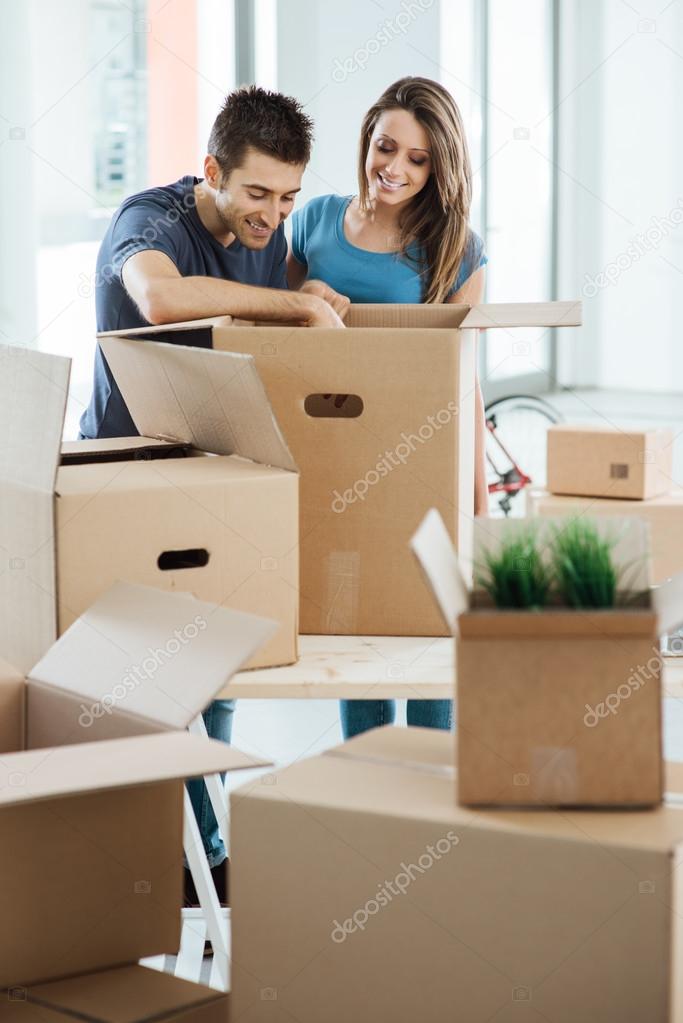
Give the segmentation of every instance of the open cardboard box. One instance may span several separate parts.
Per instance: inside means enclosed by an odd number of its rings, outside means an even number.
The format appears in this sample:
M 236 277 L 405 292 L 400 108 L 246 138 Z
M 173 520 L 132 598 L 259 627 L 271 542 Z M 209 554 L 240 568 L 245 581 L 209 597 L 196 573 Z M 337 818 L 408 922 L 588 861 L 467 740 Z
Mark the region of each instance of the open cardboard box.
M 247 667 L 272 666 L 296 661 L 298 628 L 298 474 L 250 357 L 214 352 L 108 342 L 107 349 L 140 432 L 149 436 L 67 444 L 60 463 L 60 451 L 70 360 L 18 348 L 0 348 L 0 497 L 3 511 L 0 527 L 0 653 L 26 672 L 62 631 L 116 580 L 122 578 L 168 590 L 192 591 L 198 598 L 277 620 L 281 627 Z
M 71 977 L 29 987 L 16 987 L 0 994 L 0 1023 L 84 1023 L 167 1023 L 229 1023 L 229 994 L 137 965 L 130 965 Z
M 227 745 L 183 732 L 233 674 L 277 628 L 276 623 L 143 586 L 119 583 L 106 593 L 60 637 L 26 678 L 1 661 L 0 673 L 0 989 L 137 961 L 146 956 L 178 951 L 182 892 L 183 778 L 262 765 Z
M 526 495 L 527 515 L 541 517 L 577 517 L 586 514 L 592 517 L 637 517 L 646 522 L 649 528 L 652 577 L 653 584 L 658 585 L 683 571 L 683 489 L 679 486 L 671 489 L 669 493 L 645 500 L 606 498 L 594 498 L 556 495 L 537 489 L 530 489 Z
M 228 317 L 99 336 L 105 355 L 108 336 L 158 340 L 251 354 L 301 473 L 301 632 L 311 634 L 444 635 L 444 625 L 423 587 L 407 544 L 429 506 L 437 506 L 459 551 L 469 551 L 473 516 L 475 363 L 476 329 L 572 326 L 580 324 L 580 302 L 497 305 L 351 305 L 344 330 L 237 324 Z
M 662 794 L 661 667 L 659 636 L 683 621 L 683 575 L 649 592 L 646 526 L 638 519 L 594 520 L 600 532 L 617 540 L 612 553 L 616 565 L 630 565 L 629 589 L 640 596 L 639 602 L 604 610 L 579 610 L 552 606 L 539 611 L 498 610 L 476 584 L 469 589 L 444 524 L 435 510 L 429 511 L 411 543 L 443 615 L 456 637 L 456 669 L 458 800 L 467 805 L 649 806 L 660 802 Z M 483 564 L 483 550 L 497 547 L 504 535 L 526 525 L 518 520 L 477 520 L 473 561 L 478 570 Z
M 590 425 L 561 423 L 551 426 L 547 433 L 547 488 L 551 493 L 558 494 L 643 500 L 667 493 L 672 487 L 672 457 L 673 433 L 670 429 L 628 430 Z
M 232 908 L 232 1014 L 241 1023 L 348 1023 L 348 1019 L 435 1023 L 451 1020 L 511 1023 L 578 1023 L 675 1023 L 683 1021 L 683 947 L 681 943 L 683 823 L 680 795 L 653 811 L 473 811 L 453 803 L 452 735 L 437 730 L 388 727 L 363 734 L 346 744 L 276 772 L 275 785 L 240 788 L 233 793 L 231 869 L 235 884 Z M 680 793 L 682 778 L 675 773 L 669 787 Z

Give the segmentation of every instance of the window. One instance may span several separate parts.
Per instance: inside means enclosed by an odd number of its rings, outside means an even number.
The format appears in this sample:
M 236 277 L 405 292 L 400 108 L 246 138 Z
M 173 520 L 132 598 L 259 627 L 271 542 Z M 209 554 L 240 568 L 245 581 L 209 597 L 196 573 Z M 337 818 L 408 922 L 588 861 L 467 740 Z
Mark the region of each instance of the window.
M 485 237 L 488 257 L 486 302 L 549 300 L 554 296 L 555 146 L 556 0 L 530 0 L 522 6 L 505 0 L 453 0 L 442 7 L 442 80 L 452 91 L 464 116 L 473 166 L 474 190 L 471 218 L 473 229 Z M 480 370 L 486 400 L 518 390 L 543 391 L 552 386 L 554 375 L 554 340 L 550 332 L 538 330 L 508 332 L 493 330 L 481 335 Z

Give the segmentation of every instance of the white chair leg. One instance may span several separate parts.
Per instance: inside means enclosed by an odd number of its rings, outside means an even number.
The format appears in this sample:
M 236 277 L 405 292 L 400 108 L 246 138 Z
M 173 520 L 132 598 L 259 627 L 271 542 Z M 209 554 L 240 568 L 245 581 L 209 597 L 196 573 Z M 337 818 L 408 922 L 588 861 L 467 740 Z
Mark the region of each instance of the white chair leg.
M 185 789 L 184 798 L 184 850 L 206 924 L 207 935 L 212 945 L 214 954 L 214 968 L 223 987 L 227 991 L 228 983 L 228 954 L 221 909 L 211 875 L 190 797 Z
M 227 852 L 228 846 L 228 803 L 223 782 L 219 773 L 203 777 L 218 825 L 220 835 Z M 188 730 L 192 733 L 208 739 L 208 733 L 201 713 L 190 723 Z

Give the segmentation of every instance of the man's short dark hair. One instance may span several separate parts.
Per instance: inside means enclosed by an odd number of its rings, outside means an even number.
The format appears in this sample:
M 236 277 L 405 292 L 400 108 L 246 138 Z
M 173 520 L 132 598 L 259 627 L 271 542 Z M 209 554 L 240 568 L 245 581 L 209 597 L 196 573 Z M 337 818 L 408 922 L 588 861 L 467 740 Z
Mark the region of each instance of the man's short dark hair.
M 217 161 L 224 175 L 229 175 L 232 170 L 242 165 L 246 151 L 251 148 L 289 164 L 305 164 L 309 162 L 313 135 L 313 122 L 303 111 L 302 105 L 293 98 L 254 86 L 238 88 L 228 95 L 210 133 L 208 151 Z

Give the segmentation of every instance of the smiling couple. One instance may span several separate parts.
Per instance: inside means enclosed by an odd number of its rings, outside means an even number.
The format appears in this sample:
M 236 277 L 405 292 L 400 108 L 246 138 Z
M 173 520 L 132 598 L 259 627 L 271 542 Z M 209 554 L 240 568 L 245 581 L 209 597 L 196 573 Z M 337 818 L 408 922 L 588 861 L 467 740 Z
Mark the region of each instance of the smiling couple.
M 292 242 L 289 253 L 283 225 L 292 210 L 310 154 L 313 125 L 296 100 L 251 86 L 230 93 L 211 130 L 202 180 L 188 175 L 171 185 L 153 188 L 128 198 L 114 215 L 99 252 L 96 281 L 97 328 L 101 332 L 229 314 L 243 319 L 286 321 L 317 327 L 342 328 L 349 302 L 409 303 L 481 302 L 486 260 L 480 238 L 470 229 L 471 169 L 462 118 L 453 98 L 441 85 L 425 78 L 407 77 L 391 85 L 365 115 L 361 126 L 358 165 L 358 193 L 354 196 L 327 195 L 313 199 L 293 215 Z M 82 439 L 136 435 L 135 426 L 98 345 L 96 351 L 93 395 L 80 423 Z M 224 896 L 226 854 L 202 780 L 187 784 L 219 895 Z M 395 719 L 393 701 L 342 701 L 342 727 L 345 738 Z M 448 729 L 453 721 L 450 700 L 412 700 L 408 702 L 408 724 Z M 487 500 L 484 458 L 485 425 L 481 392 L 477 386 L 475 513 L 485 513 Z M 204 714 L 209 735 L 230 742 L 233 701 L 215 701 Z

